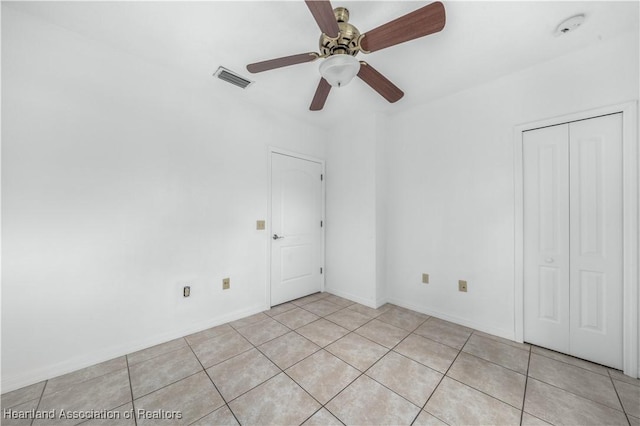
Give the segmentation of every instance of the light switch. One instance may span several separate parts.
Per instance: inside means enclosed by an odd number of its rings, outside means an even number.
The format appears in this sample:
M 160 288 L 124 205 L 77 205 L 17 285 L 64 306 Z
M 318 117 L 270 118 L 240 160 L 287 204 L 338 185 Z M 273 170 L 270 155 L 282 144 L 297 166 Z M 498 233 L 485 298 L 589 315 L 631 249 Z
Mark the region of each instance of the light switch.
M 257 220 L 256 225 L 256 229 L 259 230 L 265 230 L 265 221 L 263 220 Z

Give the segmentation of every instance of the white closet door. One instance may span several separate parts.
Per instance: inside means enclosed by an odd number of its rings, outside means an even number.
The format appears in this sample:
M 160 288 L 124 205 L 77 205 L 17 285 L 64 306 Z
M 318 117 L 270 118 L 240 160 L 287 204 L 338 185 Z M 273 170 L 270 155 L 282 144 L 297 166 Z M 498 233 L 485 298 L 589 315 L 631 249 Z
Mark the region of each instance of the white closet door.
M 524 172 L 524 338 L 528 342 L 616 368 L 622 368 L 623 297 L 622 174 L 622 114 L 607 116 L 524 132 L 523 136 Z
M 570 354 L 616 368 L 622 368 L 622 322 L 623 314 L 622 293 L 623 289 L 622 264 L 623 257 L 622 224 L 622 114 L 617 114 L 570 123 L 570 212 L 570 304 L 571 308 L 570 335 Z
M 569 148 L 568 140 L 569 128 L 566 124 L 526 132 L 523 134 L 524 174 L 524 301 L 524 337 L 525 341 L 569 354 L 569 322 L 570 318 L 569 305 Z

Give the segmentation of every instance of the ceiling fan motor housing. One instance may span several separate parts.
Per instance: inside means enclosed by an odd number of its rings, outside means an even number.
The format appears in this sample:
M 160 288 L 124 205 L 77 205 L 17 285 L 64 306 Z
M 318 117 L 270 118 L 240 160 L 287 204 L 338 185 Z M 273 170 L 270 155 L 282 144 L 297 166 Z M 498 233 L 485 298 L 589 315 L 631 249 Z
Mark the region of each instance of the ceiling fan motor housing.
M 338 23 L 339 33 L 336 38 L 332 38 L 323 33 L 321 34 L 319 42 L 319 49 L 322 56 L 330 56 L 336 54 L 346 54 L 354 56 L 358 54 L 359 48 L 358 42 L 360 35 L 359 30 L 353 25 L 348 23 L 349 15 L 349 11 L 343 7 L 334 8 L 334 14 Z

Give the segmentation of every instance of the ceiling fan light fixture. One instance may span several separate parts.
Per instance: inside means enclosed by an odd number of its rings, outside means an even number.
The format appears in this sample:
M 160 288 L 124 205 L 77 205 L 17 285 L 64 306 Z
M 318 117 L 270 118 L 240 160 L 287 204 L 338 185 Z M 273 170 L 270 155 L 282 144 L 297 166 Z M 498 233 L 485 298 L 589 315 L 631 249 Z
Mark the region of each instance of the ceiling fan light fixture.
M 347 85 L 358 73 L 360 69 L 360 62 L 353 56 L 346 54 L 335 54 L 323 60 L 319 67 L 320 75 L 333 87 L 341 87 Z

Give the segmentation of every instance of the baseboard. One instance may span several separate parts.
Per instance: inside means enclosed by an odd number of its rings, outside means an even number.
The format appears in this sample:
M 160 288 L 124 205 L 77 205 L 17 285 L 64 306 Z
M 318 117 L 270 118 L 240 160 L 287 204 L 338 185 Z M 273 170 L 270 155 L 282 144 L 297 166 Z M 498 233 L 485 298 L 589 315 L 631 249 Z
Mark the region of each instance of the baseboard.
M 377 308 L 376 304 L 376 300 L 364 298 L 355 295 L 347 292 L 345 292 L 328 287 L 324 290 L 334 295 L 348 299 L 354 302 L 359 303 L 368 307 Z
M 429 309 L 399 300 L 400 299 L 389 298 L 386 302 L 418 312 L 444 320 L 490 334 L 510 340 L 515 341 L 515 334 L 514 330 L 507 330 L 486 325 L 476 321 L 472 321 L 462 318 L 446 314 L 435 310 Z
M 66 361 L 27 372 L 21 372 L 17 374 L 8 374 L 3 368 L 2 377 L 2 393 L 4 393 L 65 374 L 103 362 L 182 337 L 219 325 L 261 312 L 269 308 L 262 305 L 237 311 L 211 319 L 191 325 L 180 330 L 153 336 L 136 342 L 135 344 L 115 346 Z

